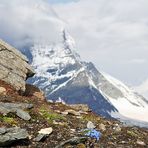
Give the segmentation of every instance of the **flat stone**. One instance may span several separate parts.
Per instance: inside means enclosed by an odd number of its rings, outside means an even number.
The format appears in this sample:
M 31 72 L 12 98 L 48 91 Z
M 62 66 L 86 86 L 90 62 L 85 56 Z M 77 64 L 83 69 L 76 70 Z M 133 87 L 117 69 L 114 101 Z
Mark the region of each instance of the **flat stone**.
M 68 115 L 68 112 L 66 111 L 62 112 L 61 113 L 61 114 L 66 115 Z
M 146 145 L 143 141 L 139 140 L 137 140 L 136 144 L 137 142 L 137 144 L 142 146 L 146 146 Z
M 115 127 L 113 127 L 114 131 L 117 132 L 121 132 L 122 129 L 121 129 L 120 125 L 116 124 L 115 123 Z
M 89 112 L 90 110 L 90 109 L 87 104 L 73 104 L 68 106 L 72 107 L 71 108 L 81 111 L 85 112 Z
M 24 120 L 29 121 L 31 118 L 31 116 L 26 112 L 20 109 L 17 109 L 16 114 L 17 116 Z
M 32 141 L 39 142 L 46 138 L 48 136 L 44 134 L 38 134 L 36 138 L 32 139 L 34 140 Z
M 31 116 L 26 112 L 22 110 L 25 109 L 29 109 L 33 107 L 33 105 L 32 104 L 22 103 L 6 103 L 0 102 L 0 113 L 4 114 L 2 115 L 7 115 L 9 113 L 15 113 L 18 117 L 22 118 L 22 119 L 27 121 L 31 119 Z
M 90 121 L 88 121 L 87 126 L 88 129 L 94 129 L 96 126 Z
M 101 123 L 99 126 L 100 130 L 105 131 L 106 130 L 106 126 L 105 125 Z
M 81 111 L 80 109 L 79 113 L 82 114 L 88 115 L 88 112 L 84 111 Z
M 65 122 L 56 122 L 54 119 L 53 124 L 63 126 L 67 125 L 67 123 Z
M 69 114 L 77 116 L 80 116 L 80 113 L 77 111 L 70 109 L 69 110 L 65 110 L 65 112 L 69 112 L 67 113 Z
M 45 128 L 40 130 L 38 133 L 41 134 L 48 135 L 52 133 L 53 130 L 50 126 L 49 128 Z
M 21 103 L 6 103 L 0 102 L 0 106 L 2 106 L 10 110 L 13 109 L 19 108 L 22 109 L 29 109 L 33 108 L 33 104 Z
M 6 88 L 2 87 L 0 87 L 0 94 L 2 94 L 6 95 Z

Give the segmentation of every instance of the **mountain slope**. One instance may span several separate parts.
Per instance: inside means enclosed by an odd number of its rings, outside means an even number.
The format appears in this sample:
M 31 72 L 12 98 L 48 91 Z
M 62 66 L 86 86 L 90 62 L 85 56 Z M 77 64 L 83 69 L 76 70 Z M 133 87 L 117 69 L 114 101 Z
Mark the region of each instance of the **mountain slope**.
M 144 121 L 148 121 L 148 117 L 145 116 L 146 113 L 148 113 L 148 102 L 141 96 L 135 93 L 122 83 L 108 75 L 98 71 L 92 63 L 88 63 L 81 60 L 79 55 L 75 51 L 75 45 L 74 41 L 64 29 L 61 36 L 61 43 L 54 45 L 35 44 L 31 49 L 33 59 L 32 60 L 32 65 L 36 71 L 36 75 L 29 81 L 40 88 L 44 91 L 47 98 L 55 101 L 60 98 L 67 103 L 85 103 L 89 105 L 92 110 L 101 115 L 107 117 L 118 117 L 122 118 L 121 114 L 122 115 L 130 118 Z

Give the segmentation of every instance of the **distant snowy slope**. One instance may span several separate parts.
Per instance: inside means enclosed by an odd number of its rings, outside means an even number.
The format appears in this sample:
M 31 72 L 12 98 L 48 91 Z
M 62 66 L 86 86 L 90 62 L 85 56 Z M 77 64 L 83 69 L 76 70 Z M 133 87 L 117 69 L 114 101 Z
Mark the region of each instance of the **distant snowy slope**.
M 141 94 L 148 100 L 148 79 L 146 80 L 138 86 L 134 87 L 135 90 Z

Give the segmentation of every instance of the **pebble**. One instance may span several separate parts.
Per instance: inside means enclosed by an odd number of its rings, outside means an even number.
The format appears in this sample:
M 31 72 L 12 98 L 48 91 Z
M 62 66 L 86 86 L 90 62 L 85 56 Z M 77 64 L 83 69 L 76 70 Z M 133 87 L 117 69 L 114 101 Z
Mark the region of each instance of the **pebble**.
M 71 114 L 76 116 L 80 116 L 80 113 L 74 110 L 70 109 L 68 110 L 66 110 L 64 111 L 69 113 L 67 114 Z
M 137 144 L 142 146 L 146 146 L 146 145 L 143 141 L 139 140 L 137 140 L 136 144 L 137 142 Z
M 101 123 L 99 126 L 99 128 L 103 131 L 107 130 L 106 129 L 106 126 L 105 125 Z
M 87 126 L 88 129 L 94 129 L 96 126 L 90 121 L 88 121 Z
M 49 128 L 45 128 L 40 130 L 38 133 L 41 134 L 48 135 L 52 133 L 53 130 L 50 126 Z
M 4 87 L 0 87 L 0 94 L 2 94 L 6 95 L 6 89 Z

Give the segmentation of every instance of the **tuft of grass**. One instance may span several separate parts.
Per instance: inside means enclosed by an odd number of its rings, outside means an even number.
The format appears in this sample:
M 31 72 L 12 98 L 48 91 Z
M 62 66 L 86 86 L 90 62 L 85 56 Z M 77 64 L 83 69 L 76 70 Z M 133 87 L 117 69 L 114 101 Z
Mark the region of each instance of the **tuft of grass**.
M 128 129 L 127 134 L 133 137 L 138 137 L 138 136 L 135 132 L 131 131 L 130 132 Z
M 57 121 L 65 120 L 65 118 L 61 115 L 52 111 L 49 109 L 47 109 L 43 107 L 41 107 L 39 111 L 43 118 L 44 118 L 50 123 L 54 122 L 52 121 L 55 120 L 59 120 Z
M 0 120 L 5 123 L 8 124 L 15 126 L 17 123 L 17 122 L 14 118 L 5 116 L 0 116 Z

